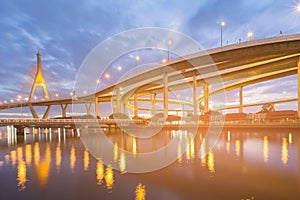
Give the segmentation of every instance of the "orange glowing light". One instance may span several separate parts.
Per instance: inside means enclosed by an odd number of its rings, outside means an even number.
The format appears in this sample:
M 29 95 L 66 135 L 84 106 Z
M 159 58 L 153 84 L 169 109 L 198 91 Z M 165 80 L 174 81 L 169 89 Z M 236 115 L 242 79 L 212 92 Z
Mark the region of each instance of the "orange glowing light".
M 122 174 L 126 173 L 126 160 L 125 153 L 122 151 L 120 154 L 119 168 Z
M 32 148 L 30 144 L 29 144 L 25 146 L 25 153 L 26 163 L 29 167 L 31 165 L 32 161 Z
M 264 159 L 264 162 L 267 163 L 269 158 L 269 154 L 268 141 L 268 137 L 266 136 L 264 136 L 263 150 L 264 154 L 263 152 L 264 157 L 263 155 Z
M 281 160 L 284 166 L 286 166 L 288 161 L 288 151 L 287 138 L 284 137 L 282 142 L 281 155 Z
M 72 170 L 73 171 L 75 166 L 76 160 L 76 154 L 74 146 L 71 147 L 70 160 L 70 167 Z
M 57 144 L 56 151 L 56 167 L 58 171 L 59 171 L 62 159 L 61 152 L 60 144 Z
M 106 186 L 108 189 L 112 189 L 114 181 L 114 177 L 113 170 L 111 167 L 112 166 L 108 166 L 106 169 L 105 178 Z
M 139 183 L 136 188 L 135 193 L 135 200 L 145 200 L 146 198 L 146 194 L 145 185 L 143 185 L 140 183 Z
M 104 177 L 104 166 L 102 162 L 100 161 L 98 161 L 97 164 L 96 172 L 97 184 L 100 185 L 101 185 L 103 181 L 102 181 Z
M 89 153 L 87 149 L 84 151 L 84 171 L 87 171 L 89 168 Z
M 20 161 L 18 165 L 17 178 L 19 191 L 21 191 L 25 189 L 26 187 L 25 182 L 26 184 L 27 179 L 26 174 L 26 165 L 24 161 Z

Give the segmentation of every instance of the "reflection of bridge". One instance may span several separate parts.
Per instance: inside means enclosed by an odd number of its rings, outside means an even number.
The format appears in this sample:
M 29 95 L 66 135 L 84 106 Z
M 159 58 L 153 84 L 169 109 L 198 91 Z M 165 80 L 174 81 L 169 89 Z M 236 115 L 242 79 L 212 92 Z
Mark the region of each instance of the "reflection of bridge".
M 125 112 L 126 107 L 134 110 L 134 115 L 137 116 L 139 110 L 151 110 L 153 115 L 156 112 L 155 107 L 158 102 L 163 102 L 164 117 L 168 115 L 169 108 L 169 104 L 179 104 L 192 107 L 194 115 L 199 113 L 199 103 L 203 101 L 203 112 L 209 111 L 209 98 L 217 94 L 223 93 L 235 89 L 239 89 L 239 106 L 221 107 L 217 109 L 239 108 L 239 112 L 243 112 L 243 107 L 262 105 L 267 102 L 254 102 L 248 105 L 243 104 L 243 87 L 262 82 L 296 74 L 300 75 L 300 34 L 263 39 L 231 45 L 202 52 L 197 53 L 173 60 L 165 64 L 154 66 L 150 69 L 128 78 L 92 94 L 71 99 L 51 99 L 37 102 L 31 101 L 25 102 L 4 104 L 0 105 L 1 110 L 17 107 L 28 106 L 30 109 L 34 118 L 39 118 L 34 108 L 35 106 L 46 106 L 47 108 L 42 118 L 47 118 L 52 105 L 60 105 L 62 110 L 62 116 L 66 118 L 66 110 L 68 105 L 75 104 L 84 104 L 87 110 L 87 114 L 91 114 L 92 104 L 95 108 L 94 115 L 99 116 L 98 104 L 104 102 L 112 102 L 113 113 Z M 190 103 L 169 98 L 169 92 L 183 90 L 188 88 L 193 90 L 192 98 L 194 100 Z M 289 99 L 275 100 L 271 103 L 278 103 L 298 101 L 298 115 L 300 112 L 300 99 L 295 97 Z M 150 102 L 152 107 L 146 108 L 142 107 L 141 102 Z M 203 87 L 203 95 L 197 94 L 197 87 Z M 209 85 L 217 84 L 219 88 L 210 89 Z M 300 80 L 298 77 L 298 97 L 300 94 Z M 162 94 L 162 98 L 157 97 L 158 94 Z M 215 65 L 217 71 L 213 70 Z

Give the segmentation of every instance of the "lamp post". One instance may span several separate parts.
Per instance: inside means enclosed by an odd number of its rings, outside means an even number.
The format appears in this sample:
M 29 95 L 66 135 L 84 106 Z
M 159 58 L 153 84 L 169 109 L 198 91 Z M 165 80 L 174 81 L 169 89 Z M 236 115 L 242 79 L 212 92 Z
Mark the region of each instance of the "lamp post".
M 225 25 L 225 21 L 221 21 L 220 24 L 220 42 L 222 48 L 223 46 L 223 28 L 226 24 Z
M 170 47 L 172 43 L 172 41 L 170 40 L 168 40 L 168 62 L 170 59 Z
M 138 62 L 140 59 L 141 58 L 137 55 L 135 58 L 136 62 L 136 75 L 138 72 Z

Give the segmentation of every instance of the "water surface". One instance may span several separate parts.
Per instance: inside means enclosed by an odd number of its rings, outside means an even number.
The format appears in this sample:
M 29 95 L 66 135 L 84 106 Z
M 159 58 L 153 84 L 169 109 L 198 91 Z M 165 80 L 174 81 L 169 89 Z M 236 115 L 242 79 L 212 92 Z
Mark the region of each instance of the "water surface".
M 211 151 L 206 152 L 206 156 L 201 159 L 201 149 L 205 143 L 205 131 L 192 135 L 185 131 L 162 131 L 157 138 L 148 140 L 133 138 L 121 132 L 109 132 L 108 136 L 115 148 L 110 152 L 114 163 L 104 163 L 100 160 L 95 159 L 81 142 L 79 133 L 70 129 L 33 130 L 28 128 L 26 137 L 15 137 L 7 127 L 2 127 L 0 135 L 0 200 L 15 199 L 59 199 L 132 199 L 165 200 L 204 199 L 300 199 L 300 132 L 285 130 L 271 131 L 223 130 L 217 143 Z M 126 155 L 122 150 L 135 153 L 146 152 L 162 148 L 175 137 L 179 141 L 176 153 L 177 157 L 174 163 L 160 170 L 148 173 L 129 173 L 125 170 L 128 165 Z M 187 148 L 180 147 L 182 142 L 187 144 Z M 116 165 L 118 170 L 111 167 Z

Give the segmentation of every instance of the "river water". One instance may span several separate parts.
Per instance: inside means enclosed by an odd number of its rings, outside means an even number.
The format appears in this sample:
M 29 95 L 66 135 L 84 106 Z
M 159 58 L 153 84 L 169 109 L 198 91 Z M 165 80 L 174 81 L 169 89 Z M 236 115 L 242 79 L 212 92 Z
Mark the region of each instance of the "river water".
M 0 134 L 0 200 L 21 199 L 34 199 L 53 200 L 68 199 L 77 200 L 109 199 L 140 200 L 144 199 L 155 200 L 232 199 L 300 199 L 300 132 L 295 130 L 265 130 L 257 131 L 224 129 L 221 134 L 213 149 L 201 156 L 201 148 L 205 141 L 205 131 L 200 131 L 195 135 L 191 136 L 185 131 L 170 130 L 159 133 L 161 137 L 149 140 L 137 139 L 118 131 L 108 131 L 107 135 L 114 146 L 113 150 L 107 150 L 112 156 L 114 163 L 105 163 L 100 159 L 96 160 L 82 142 L 80 133 L 70 129 L 46 129 L 27 129 L 26 137 L 16 137 L 11 131 L 9 127 L 2 127 Z M 129 164 L 124 151 L 132 152 L 136 154 L 162 148 L 175 137 L 185 144 L 187 148 L 178 145 L 175 153 L 177 157 L 173 163 L 159 170 L 146 173 L 133 173 L 126 171 Z

